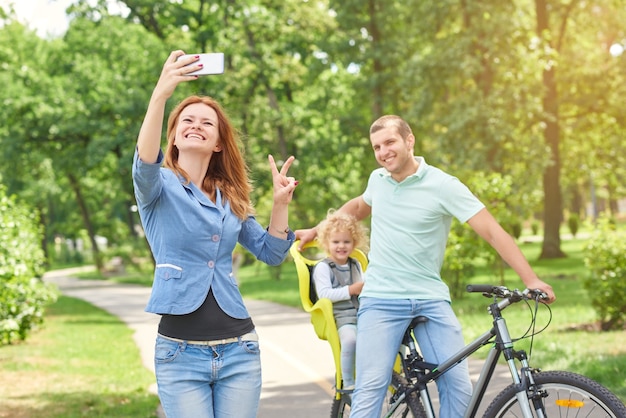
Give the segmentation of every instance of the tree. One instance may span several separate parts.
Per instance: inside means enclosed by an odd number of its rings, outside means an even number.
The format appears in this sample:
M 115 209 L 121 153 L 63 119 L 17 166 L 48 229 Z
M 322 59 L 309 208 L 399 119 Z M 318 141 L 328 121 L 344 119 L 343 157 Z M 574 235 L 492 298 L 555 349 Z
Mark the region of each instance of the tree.
M 97 234 L 121 239 L 111 232 L 120 230 L 115 225 L 116 220 L 128 225 L 126 236 L 134 234 L 131 207 L 134 201 L 130 171 L 134 142 L 153 84 L 159 73 L 164 48 L 161 42 L 148 34 L 139 25 L 129 25 L 121 18 L 107 16 L 95 22 L 80 17 L 72 21 L 57 57 L 58 67 L 54 75 L 64 87 L 65 99 L 57 110 L 65 116 L 54 124 L 54 134 L 46 137 L 45 144 L 60 148 L 54 163 L 56 171 L 65 177 L 73 193 L 82 222 L 90 240 L 95 262 L 99 269 L 103 269 L 103 260 L 96 239 Z
M 623 110 L 616 95 L 624 90 L 624 73 L 617 60 L 609 61 L 608 49 L 612 43 L 626 38 L 622 24 L 625 12 L 620 2 L 609 0 L 586 2 L 537 1 L 532 6 L 526 2 L 472 1 L 383 1 L 371 0 L 364 8 L 362 2 L 343 2 L 334 4 L 341 30 L 353 34 L 350 56 L 365 76 L 369 103 L 379 103 L 382 113 L 399 113 L 410 121 L 417 139 L 417 150 L 430 161 L 453 172 L 474 171 L 497 172 L 511 176 L 514 182 L 512 190 L 521 197 L 537 189 L 544 190 L 543 207 L 527 207 L 525 211 L 541 210 L 544 217 L 544 239 L 542 257 L 562 257 L 559 229 L 563 218 L 562 190 L 570 190 L 570 183 L 602 179 L 603 189 L 613 202 L 620 194 L 621 157 L 613 149 L 623 149 Z M 608 138 L 612 146 L 601 145 L 600 137 L 605 144 Z
M 41 221 L 53 224 L 47 228 L 48 240 L 55 234 L 76 238 L 82 229 L 87 232 L 95 263 L 102 269 L 103 260 L 96 241 L 97 234 L 122 239 L 117 223 L 130 219 L 133 197 L 130 170 L 134 141 L 151 89 L 160 70 L 162 57 L 155 58 L 164 48 L 137 25 L 129 26 L 119 17 L 94 22 L 78 18 L 73 21 L 64 39 L 45 42 L 19 25 L 4 28 L 0 33 L 8 42 L 3 43 L 33 54 L 12 54 L 7 50 L 7 71 L 0 73 L 8 85 L 4 102 L 7 106 L 3 115 L 5 128 L 1 140 L 7 152 L 4 156 L 8 163 L 6 174 L 11 190 L 33 197 L 42 214 Z M 44 180 L 50 181 L 59 187 L 42 188 Z M 125 236 L 134 231 L 130 223 Z
M 368 126 L 382 113 L 398 113 L 410 122 L 417 139 L 417 152 L 449 172 L 469 178 L 470 173 L 497 173 L 511 179 L 512 205 L 506 209 L 521 216 L 545 212 L 545 247 L 560 255 L 559 223 L 565 207 L 580 213 L 592 188 L 599 203 L 616 211 L 616 200 L 626 192 L 622 186 L 625 173 L 624 128 L 625 58 L 608 55 L 609 46 L 626 38 L 623 26 L 626 12 L 617 0 L 527 2 L 387 0 L 314 2 L 261 0 L 191 0 L 183 2 L 132 0 L 118 2 L 129 7 L 123 17 L 110 15 L 105 0 L 97 2 L 80 1 L 70 9 L 73 22 L 65 38 L 45 41 L 9 20 L 0 30 L 0 81 L 5 86 L 0 93 L 4 112 L 0 115 L 1 169 L 10 192 L 29 197 L 40 213 L 48 241 L 55 235 L 89 235 L 96 250 L 95 235 L 105 235 L 120 243 L 133 235 L 133 197 L 129 171 L 135 137 L 151 92 L 165 58 L 173 48 L 194 52 L 224 51 L 227 71 L 221 76 L 206 77 L 180 86 L 168 106 L 189 94 L 210 94 L 223 103 L 242 135 L 242 143 L 256 186 L 253 196 L 262 223 L 272 198 L 266 155 L 271 152 L 279 160 L 293 153 L 298 159 L 290 171 L 302 182 L 291 208 L 292 220 L 306 227 L 323 217 L 327 209 L 362 191 L 369 173 L 376 165 L 368 143 Z M 537 32 L 538 4 L 550 12 L 539 37 Z M 540 203 L 526 197 L 542 190 L 547 197 Z
M 223 103 L 243 135 L 246 154 L 255 182 L 254 196 L 262 222 L 271 196 L 271 185 L 266 156 L 270 152 L 280 160 L 294 154 L 298 160 L 291 171 L 314 193 L 299 193 L 292 205 L 292 218 L 307 222 L 319 219 L 323 210 L 340 203 L 338 196 L 349 196 L 362 187 L 363 166 L 373 164 L 362 157 L 369 143 L 353 128 L 351 113 L 355 91 L 348 87 L 357 75 L 349 74 L 333 54 L 332 44 L 337 38 L 335 21 L 331 18 L 324 2 L 277 1 L 224 1 L 208 4 L 202 1 L 189 1 L 180 6 L 170 2 L 144 2 L 137 0 L 125 0 L 130 12 L 128 19 L 140 21 L 148 29 L 178 48 L 188 51 L 224 51 L 226 59 L 225 75 L 216 78 L 210 89 L 208 80 L 202 79 L 177 91 L 177 98 L 191 91 L 207 91 Z M 347 164 L 354 170 L 337 178 L 338 168 Z
M 544 201 L 544 238 L 540 258 L 557 258 L 565 256 L 560 247 L 560 226 L 563 220 L 563 214 L 562 197 L 560 185 L 561 164 L 560 153 L 560 135 L 559 100 L 556 77 L 556 62 L 557 58 L 553 52 L 558 52 L 559 48 L 554 49 L 553 40 L 562 40 L 563 34 L 556 31 L 552 33 L 550 24 L 548 0 L 536 0 L 537 35 L 541 41 L 541 45 L 546 52 L 545 63 L 542 76 L 544 90 L 542 97 L 543 108 L 544 138 L 550 151 L 551 163 L 545 170 L 543 177 Z M 567 20 L 571 8 L 575 5 L 576 1 L 571 1 L 567 6 L 560 27 L 562 32 L 566 26 Z

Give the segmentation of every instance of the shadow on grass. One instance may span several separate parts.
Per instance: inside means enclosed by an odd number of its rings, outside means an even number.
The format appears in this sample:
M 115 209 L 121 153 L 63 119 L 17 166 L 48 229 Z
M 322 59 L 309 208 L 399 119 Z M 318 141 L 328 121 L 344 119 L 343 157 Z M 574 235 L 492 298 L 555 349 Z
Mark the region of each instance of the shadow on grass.
M 43 418 L 77 418 L 81 417 L 100 418 L 153 418 L 158 416 L 156 411 L 159 404 L 158 396 L 143 393 L 125 394 L 108 394 L 104 395 L 87 392 L 62 393 L 54 392 L 43 392 L 16 398 L 4 399 L 0 404 L 0 418 L 28 418 L 32 417 Z

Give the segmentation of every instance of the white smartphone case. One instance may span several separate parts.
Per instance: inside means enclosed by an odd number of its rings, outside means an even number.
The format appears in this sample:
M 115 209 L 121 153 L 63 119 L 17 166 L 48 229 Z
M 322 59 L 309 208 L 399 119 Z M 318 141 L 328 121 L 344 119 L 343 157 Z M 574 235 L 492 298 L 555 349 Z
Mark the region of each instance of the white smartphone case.
M 186 75 L 203 75 L 222 74 L 224 71 L 224 53 L 203 53 L 201 54 L 192 54 L 184 55 L 178 58 L 179 59 L 186 57 L 192 56 L 199 55 L 200 59 L 189 65 L 203 64 L 203 68 L 197 71 L 191 72 Z

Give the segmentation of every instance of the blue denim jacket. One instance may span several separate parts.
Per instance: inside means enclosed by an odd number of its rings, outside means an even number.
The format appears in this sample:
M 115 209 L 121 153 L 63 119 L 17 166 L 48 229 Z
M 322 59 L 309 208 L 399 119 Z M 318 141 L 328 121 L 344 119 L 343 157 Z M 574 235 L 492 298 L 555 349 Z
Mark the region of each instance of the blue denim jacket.
M 135 151 L 132 170 L 134 189 L 144 230 L 156 264 L 151 296 L 145 310 L 156 314 L 185 314 L 193 312 L 203 303 L 211 287 L 221 309 L 230 316 L 241 319 L 249 317 L 232 270 L 232 253 L 237 241 L 261 261 L 271 265 L 279 265 L 284 259 L 296 236 L 290 231 L 286 240 L 273 237 L 251 216 L 242 222 L 231 210 L 228 202 L 223 202 L 218 189 L 215 205 L 194 183 L 185 184 L 185 180 L 167 168 L 162 168 L 163 154 L 159 155 L 158 161 L 153 164 L 142 162 Z

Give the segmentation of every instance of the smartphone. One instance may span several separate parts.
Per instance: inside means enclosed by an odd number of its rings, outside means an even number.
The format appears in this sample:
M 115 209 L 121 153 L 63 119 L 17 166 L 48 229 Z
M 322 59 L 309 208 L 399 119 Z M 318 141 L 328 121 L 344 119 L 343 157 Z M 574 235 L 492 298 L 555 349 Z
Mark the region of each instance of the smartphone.
M 224 53 L 203 53 L 199 54 L 191 54 L 183 55 L 177 59 L 198 55 L 200 57 L 198 61 L 193 62 L 191 65 L 199 64 L 203 64 L 203 68 L 199 70 L 186 74 L 189 75 L 201 75 L 222 74 L 224 71 Z

